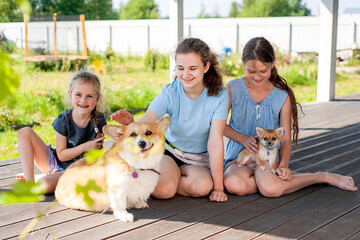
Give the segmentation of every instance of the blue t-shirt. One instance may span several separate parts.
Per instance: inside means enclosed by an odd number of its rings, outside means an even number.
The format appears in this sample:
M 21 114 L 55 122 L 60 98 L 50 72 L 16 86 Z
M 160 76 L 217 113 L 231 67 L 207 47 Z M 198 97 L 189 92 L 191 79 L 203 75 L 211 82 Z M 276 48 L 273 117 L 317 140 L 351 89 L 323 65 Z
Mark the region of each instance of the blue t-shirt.
M 86 142 L 94 139 L 97 135 L 94 128 L 92 121 L 89 121 L 88 125 L 84 128 L 77 127 L 72 118 L 72 109 L 68 109 L 59 115 L 55 120 L 52 125 L 56 132 L 66 137 L 67 141 L 67 148 L 72 148 Z M 59 165 L 65 170 L 69 165 L 82 157 L 82 154 L 78 156 L 72 160 L 66 161 L 60 161 L 56 154 L 56 150 L 54 149 L 55 156 Z M 105 116 L 101 112 L 98 118 L 98 129 L 102 134 L 102 128 L 107 124 Z
M 206 86 L 201 94 L 195 99 L 188 98 L 184 91 L 182 83 L 177 79 L 163 88 L 161 93 L 153 100 L 148 109 L 152 111 L 160 118 L 167 114 L 169 115 L 171 122 L 169 129 L 166 131 L 165 136 L 168 141 L 177 148 L 185 152 L 197 153 L 207 152 L 207 144 L 212 120 L 226 120 L 228 116 L 228 106 L 229 98 L 227 89 L 223 87 L 219 92 L 218 95 L 208 96 L 208 89 Z
M 231 90 L 231 99 L 232 103 L 231 112 L 231 116 L 229 124 L 232 128 L 238 132 L 248 136 L 257 136 L 256 127 L 260 127 L 268 129 L 274 129 L 280 127 L 280 111 L 288 95 L 287 91 L 274 87 L 273 89 L 265 99 L 258 105 L 251 97 L 243 78 L 242 77 L 233 80 L 228 83 Z M 237 142 L 229 140 L 226 149 L 225 166 L 231 161 L 237 158 L 237 156 L 244 148 L 244 146 Z

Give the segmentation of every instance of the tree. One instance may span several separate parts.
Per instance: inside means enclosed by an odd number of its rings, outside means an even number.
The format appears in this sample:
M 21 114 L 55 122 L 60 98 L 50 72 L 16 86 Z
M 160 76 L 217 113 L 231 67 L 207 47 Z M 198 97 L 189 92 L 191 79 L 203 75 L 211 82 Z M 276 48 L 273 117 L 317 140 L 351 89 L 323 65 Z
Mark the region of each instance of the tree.
M 231 18 L 239 17 L 241 12 L 241 8 L 242 8 L 241 4 L 235 3 L 237 2 L 232 2 L 230 11 L 229 16 Z
M 57 0 L 29 0 L 31 5 L 32 11 L 32 15 L 38 16 L 47 15 L 51 15 L 55 12 L 55 6 L 57 2 L 54 2 Z
M 103 20 L 116 19 L 117 15 L 112 8 L 112 1 L 110 0 L 56 0 L 30 0 L 33 10 L 34 15 L 39 16 L 46 15 L 50 16 L 54 13 L 57 13 L 59 15 L 76 15 L 85 14 L 86 20 Z
M 306 4 L 303 4 L 302 5 L 301 0 L 290 0 L 290 7 L 291 7 L 293 11 L 292 12 L 292 16 L 308 16 L 312 13 L 311 12 L 307 7 Z
M 9 22 L 22 21 L 22 14 L 20 10 L 18 8 L 15 0 L 0 0 L 0 22 Z
M 75 15 L 86 14 L 86 19 L 88 19 L 87 15 L 87 6 L 84 0 L 75 0 L 77 1 L 69 0 L 55 0 L 56 2 L 54 7 L 45 13 L 45 15 L 53 15 L 51 14 L 56 13 L 59 15 Z M 52 1 L 50 0 L 41 0 L 44 1 Z
M 86 15 L 86 19 L 93 20 L 106 20 L 117 19 L 117 14 L 112 8 L 112 0 L 87 0 L 86 3 L 86 8 L 87 10 Z
M 158 17 L 158 11 L 157 6 L 154 2 L 154 0 L 129 0 L 126 4 L 120 7 L 119 14 L 119 19 L 125 20 L 128 19 L 157 19 Z
M 306 4 L 301 4 L 301 0 L 243 0 L 242 10 L 240 5 L 235 2 L 232 5 L 229 16 L 232 17 L 266 17 L 287 16 L 307 16 L 311 14 L 310 10 L 306 6 Z

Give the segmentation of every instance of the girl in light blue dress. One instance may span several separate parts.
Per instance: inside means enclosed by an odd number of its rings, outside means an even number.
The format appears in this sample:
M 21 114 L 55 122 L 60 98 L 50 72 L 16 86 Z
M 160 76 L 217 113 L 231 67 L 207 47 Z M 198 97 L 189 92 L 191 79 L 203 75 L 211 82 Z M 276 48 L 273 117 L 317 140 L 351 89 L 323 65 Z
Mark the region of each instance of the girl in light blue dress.
M 299 131 L 298 124 L 298 106 L 293 92 L 287 84 L 286 80 L 279 75 L 275 66 L 276 59 L 273 47 L 265 38 L 259 37 L 249 40 L 244 48 L 242 60 L 246 76 L 230 81 L 227 86 L 229 94 L 229 111 L 231 108 L 231 118 L 229 124 L 225 126 L 224 134 L 229 140 L 226 151 L 224 181 L 224 185 L 228 192 L 238 195 L 244 195 L 258 192 L 267 197 L 278 197 L 295 191 L 312 184 L 321 183 L 327 183 L 345 190 L 356 191 L 357 188 L 352 177 L 329 173 L 294 173 L 288 168 L 291 152 L 291 130 L 293 130 L 292 138 L 296 146 Z M 266 170 L 262 171 L 257 165 L 254 170 L 248 166 L 237 167 L 237 163 L 227 166 L 242 150 L 247 149 L 253 153 L 257 152 L 256 126 L 268 129 L 274 129 L 282 126 L 285 132 L 281 140 L 276 175 L 270 172 L 269 162 L 265 161 Z

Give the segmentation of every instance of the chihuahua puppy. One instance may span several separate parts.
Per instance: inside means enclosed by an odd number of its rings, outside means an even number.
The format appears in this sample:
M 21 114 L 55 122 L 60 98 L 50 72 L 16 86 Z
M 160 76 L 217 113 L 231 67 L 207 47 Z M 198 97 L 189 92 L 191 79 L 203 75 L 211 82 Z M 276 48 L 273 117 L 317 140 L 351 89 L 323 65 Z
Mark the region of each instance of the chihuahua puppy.
M 231 161 L 227 166 L 227 168 L 232 164 L 237 163 L 239 168 L 245 164 L 254 169 L 256 165 L 259 165 L 261 170 L 263 171 L 266 169 L 264 161 L 268 160 L 272 173 L 276 174 L 276 159 L 278 151 L 278 145 L 284 132 L 283 126 L 276 129 L 272 130 L 256 127 L 256 131 L 259 138 L 259 143 L 258 152 L 254 154 L 250 152 L 246 149 L 240 152 L 236 160 Z

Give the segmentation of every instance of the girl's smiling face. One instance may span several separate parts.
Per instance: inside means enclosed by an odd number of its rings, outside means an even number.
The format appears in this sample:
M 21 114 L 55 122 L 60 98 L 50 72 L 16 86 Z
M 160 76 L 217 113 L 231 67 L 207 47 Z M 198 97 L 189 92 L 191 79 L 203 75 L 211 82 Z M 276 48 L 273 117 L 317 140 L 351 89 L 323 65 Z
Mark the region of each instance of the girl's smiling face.
M 244 65 L 244 70 L 245 68 L 247 78 L 253 83 L 258 84 L 262 83 L 265 81 L 269 80 L 269 79 L 271 75 L 271 70 L 275 64 L 275 60 L 273 63 L 264 63 L 260 61 L 256 60 L 248 60 Z
M 208 70 L 210 66 L 209 62 L 204 66 L 201 58 L 198 54 L 194 53 L 188 53 L 184 54 L 180 53 L 176 55 L 176 74 L 178 79 L 180 80 L 184 87 L 184 90 L 189 89 L 195 90 L 198 89 L 202 91 L 204 87 L 203 79 L 204 75 Z
M 96 107 L 97 101 L 97 93 L 95 88 L 96 87 L 91 84 L 82 82 L 80 78 L 74 82 L 73 88 L 71 92 L 69 92 L 69 94 L 73 108 L 81 114 L 84 115 L 91 114 L 92 110 Z

